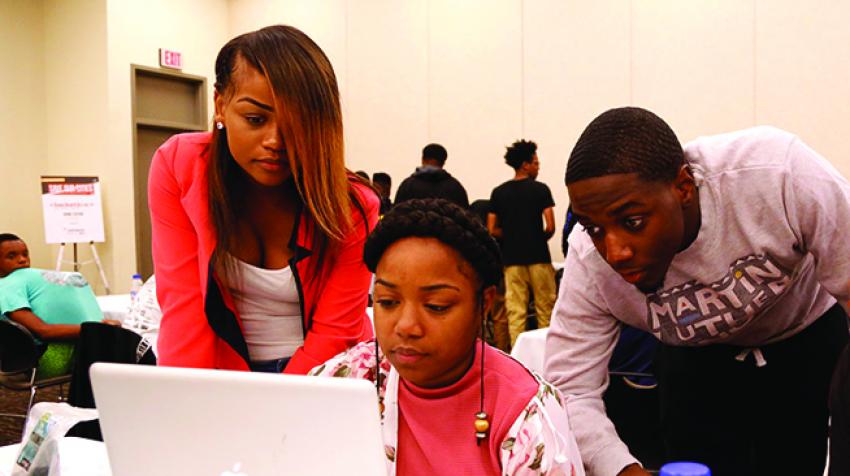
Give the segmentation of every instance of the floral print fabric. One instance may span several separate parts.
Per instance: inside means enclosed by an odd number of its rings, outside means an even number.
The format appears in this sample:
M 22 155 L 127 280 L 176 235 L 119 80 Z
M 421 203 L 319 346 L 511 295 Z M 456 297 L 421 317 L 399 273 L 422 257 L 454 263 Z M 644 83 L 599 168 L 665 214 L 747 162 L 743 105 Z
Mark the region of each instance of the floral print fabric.
M 584 471 L 575 439 L 570 428 L 563 398 L 558 390 L 531 371 L 539 384 L 538 390 L 513 424 L 501 444 L 500 457 L 503 476 L 526 476 L 535 475 L 558 476 L 584 476 Z M 379 399 L 388 472 L 389 476 L 396 476 L 395 464 L 397 449 L 398 409 L 397 402 L 399 375 L 385 358 L 381 355 L 379 375 Z M 360 378 L 376 382 L 375 367 L 376 345 L 374 341 L 359 344 L 312 370 L 309 375 L 331 377 Z

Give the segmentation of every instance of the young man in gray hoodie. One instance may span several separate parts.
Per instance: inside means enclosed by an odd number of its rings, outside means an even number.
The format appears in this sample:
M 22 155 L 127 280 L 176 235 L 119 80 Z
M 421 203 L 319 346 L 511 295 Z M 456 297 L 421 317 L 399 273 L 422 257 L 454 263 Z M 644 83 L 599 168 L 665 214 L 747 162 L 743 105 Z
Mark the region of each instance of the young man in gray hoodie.
M 654 370 L 659 384 L 663 433 L 668 460 L 693 460 L 709 465 L 714 475 L 821 475 L 825 464 L 828 421 L 827 397 L 832 370 L 848 338 L 847 304 L 850 278 L 850 184 L 824 159 L 793 135 L 767 126 L 695 140 L 683 148 L 668 124 L 650 112 L 639 108 L 621 108 L 604 112 L 587 127 L 570 155 L 565 178 L 573 210 L 583 230 L 572 234 L 561 287 L 546 344 L 546 377 L 567 396 L 567 410 L 589 475 L 648 475 L 618 437 L 605 412 L 602 397 L 608 384 L 607 365 L 622 323 L 648 331 L 661 341 Z

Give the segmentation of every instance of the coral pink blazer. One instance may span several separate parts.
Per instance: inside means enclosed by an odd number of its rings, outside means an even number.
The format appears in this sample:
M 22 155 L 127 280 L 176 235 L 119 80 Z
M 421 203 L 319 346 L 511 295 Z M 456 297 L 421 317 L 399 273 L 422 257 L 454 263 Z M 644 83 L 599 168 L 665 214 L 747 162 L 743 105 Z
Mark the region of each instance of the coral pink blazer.
M 188 367 L 248 370 L 248 351 L 242 332 L 241 322 L 227 288 L 223 286 L 211 266 L 211 257 L 217 243 L 208 210 L 207 171 L 211 133 L 192 133 L 173 136 L 156 151 L 151 165 L 148 190 L 152 224 L 152 248 L 157 280 L 157 294 L 163 313 L 158 343 L 158 360 L 161 365 Z M 355 206 L 352 211 L 352 227 L 337 253 L 320 260 L 312 253 L 314 224 L 307 211 L 298 212 L 290 248 L 295 252 L 290 264 L 299 294 L 303 320 L 304 344 L 295 353 L 283 372 L 302 374 L 359 342 L 371 338 L 373 334 L 366 310 L 371 275 L 362 261 L 363 246 L 366 238 L 377 222 L 379 199 L 371 189 L 352 180 L 351 191 Z

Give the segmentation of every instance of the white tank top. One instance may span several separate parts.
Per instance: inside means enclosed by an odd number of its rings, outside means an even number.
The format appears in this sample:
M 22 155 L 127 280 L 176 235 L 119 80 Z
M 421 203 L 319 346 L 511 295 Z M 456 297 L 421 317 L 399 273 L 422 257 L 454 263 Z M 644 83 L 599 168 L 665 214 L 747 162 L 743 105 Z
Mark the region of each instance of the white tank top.
M 238 278 L 228 285 L 242 323 L 244 337 L 247 345 L 251 361 L 268 361 L 292 356 L 304 341 L 299 297 L 295 281 L 290 267 L 272 270 L 259 268 L 232 257 L 238 269 Z

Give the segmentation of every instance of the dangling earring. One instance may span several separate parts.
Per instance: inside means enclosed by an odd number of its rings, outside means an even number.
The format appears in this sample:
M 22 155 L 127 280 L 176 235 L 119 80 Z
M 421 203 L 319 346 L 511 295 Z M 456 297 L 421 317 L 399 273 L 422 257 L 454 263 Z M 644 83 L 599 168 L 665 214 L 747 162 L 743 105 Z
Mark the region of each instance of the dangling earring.
M 486 318 L 483 307 L 483 288 L 479 294 L 480 298 L 480 312 L 482 320 L 481 349 L 480 386 L 480 399 L 479 412 L 475 414 L 475 419 L 474 423 L 476 439 L 476 444 L 480 446 L 480 443 L 487 437 L 490 426 L 489 418 L 488 414 L 484 411 L 484 363 L 485 341 Z
M 224 129 L 224 125 L 221 121 L 217 121 L 216 123 L 216 127 L 218 130 L 222 130 Z
M 374 367 L 375 379 L 376 391 L 378 399 L 379 407 L 379 415 L 383 420 L 384 406 L 384 400 L 381 396 L 380 392 L 381 386 L 380 361 L 379 354 L 379 348 L 377 339 L 377 335 L 375 338 L 375 369 Z

